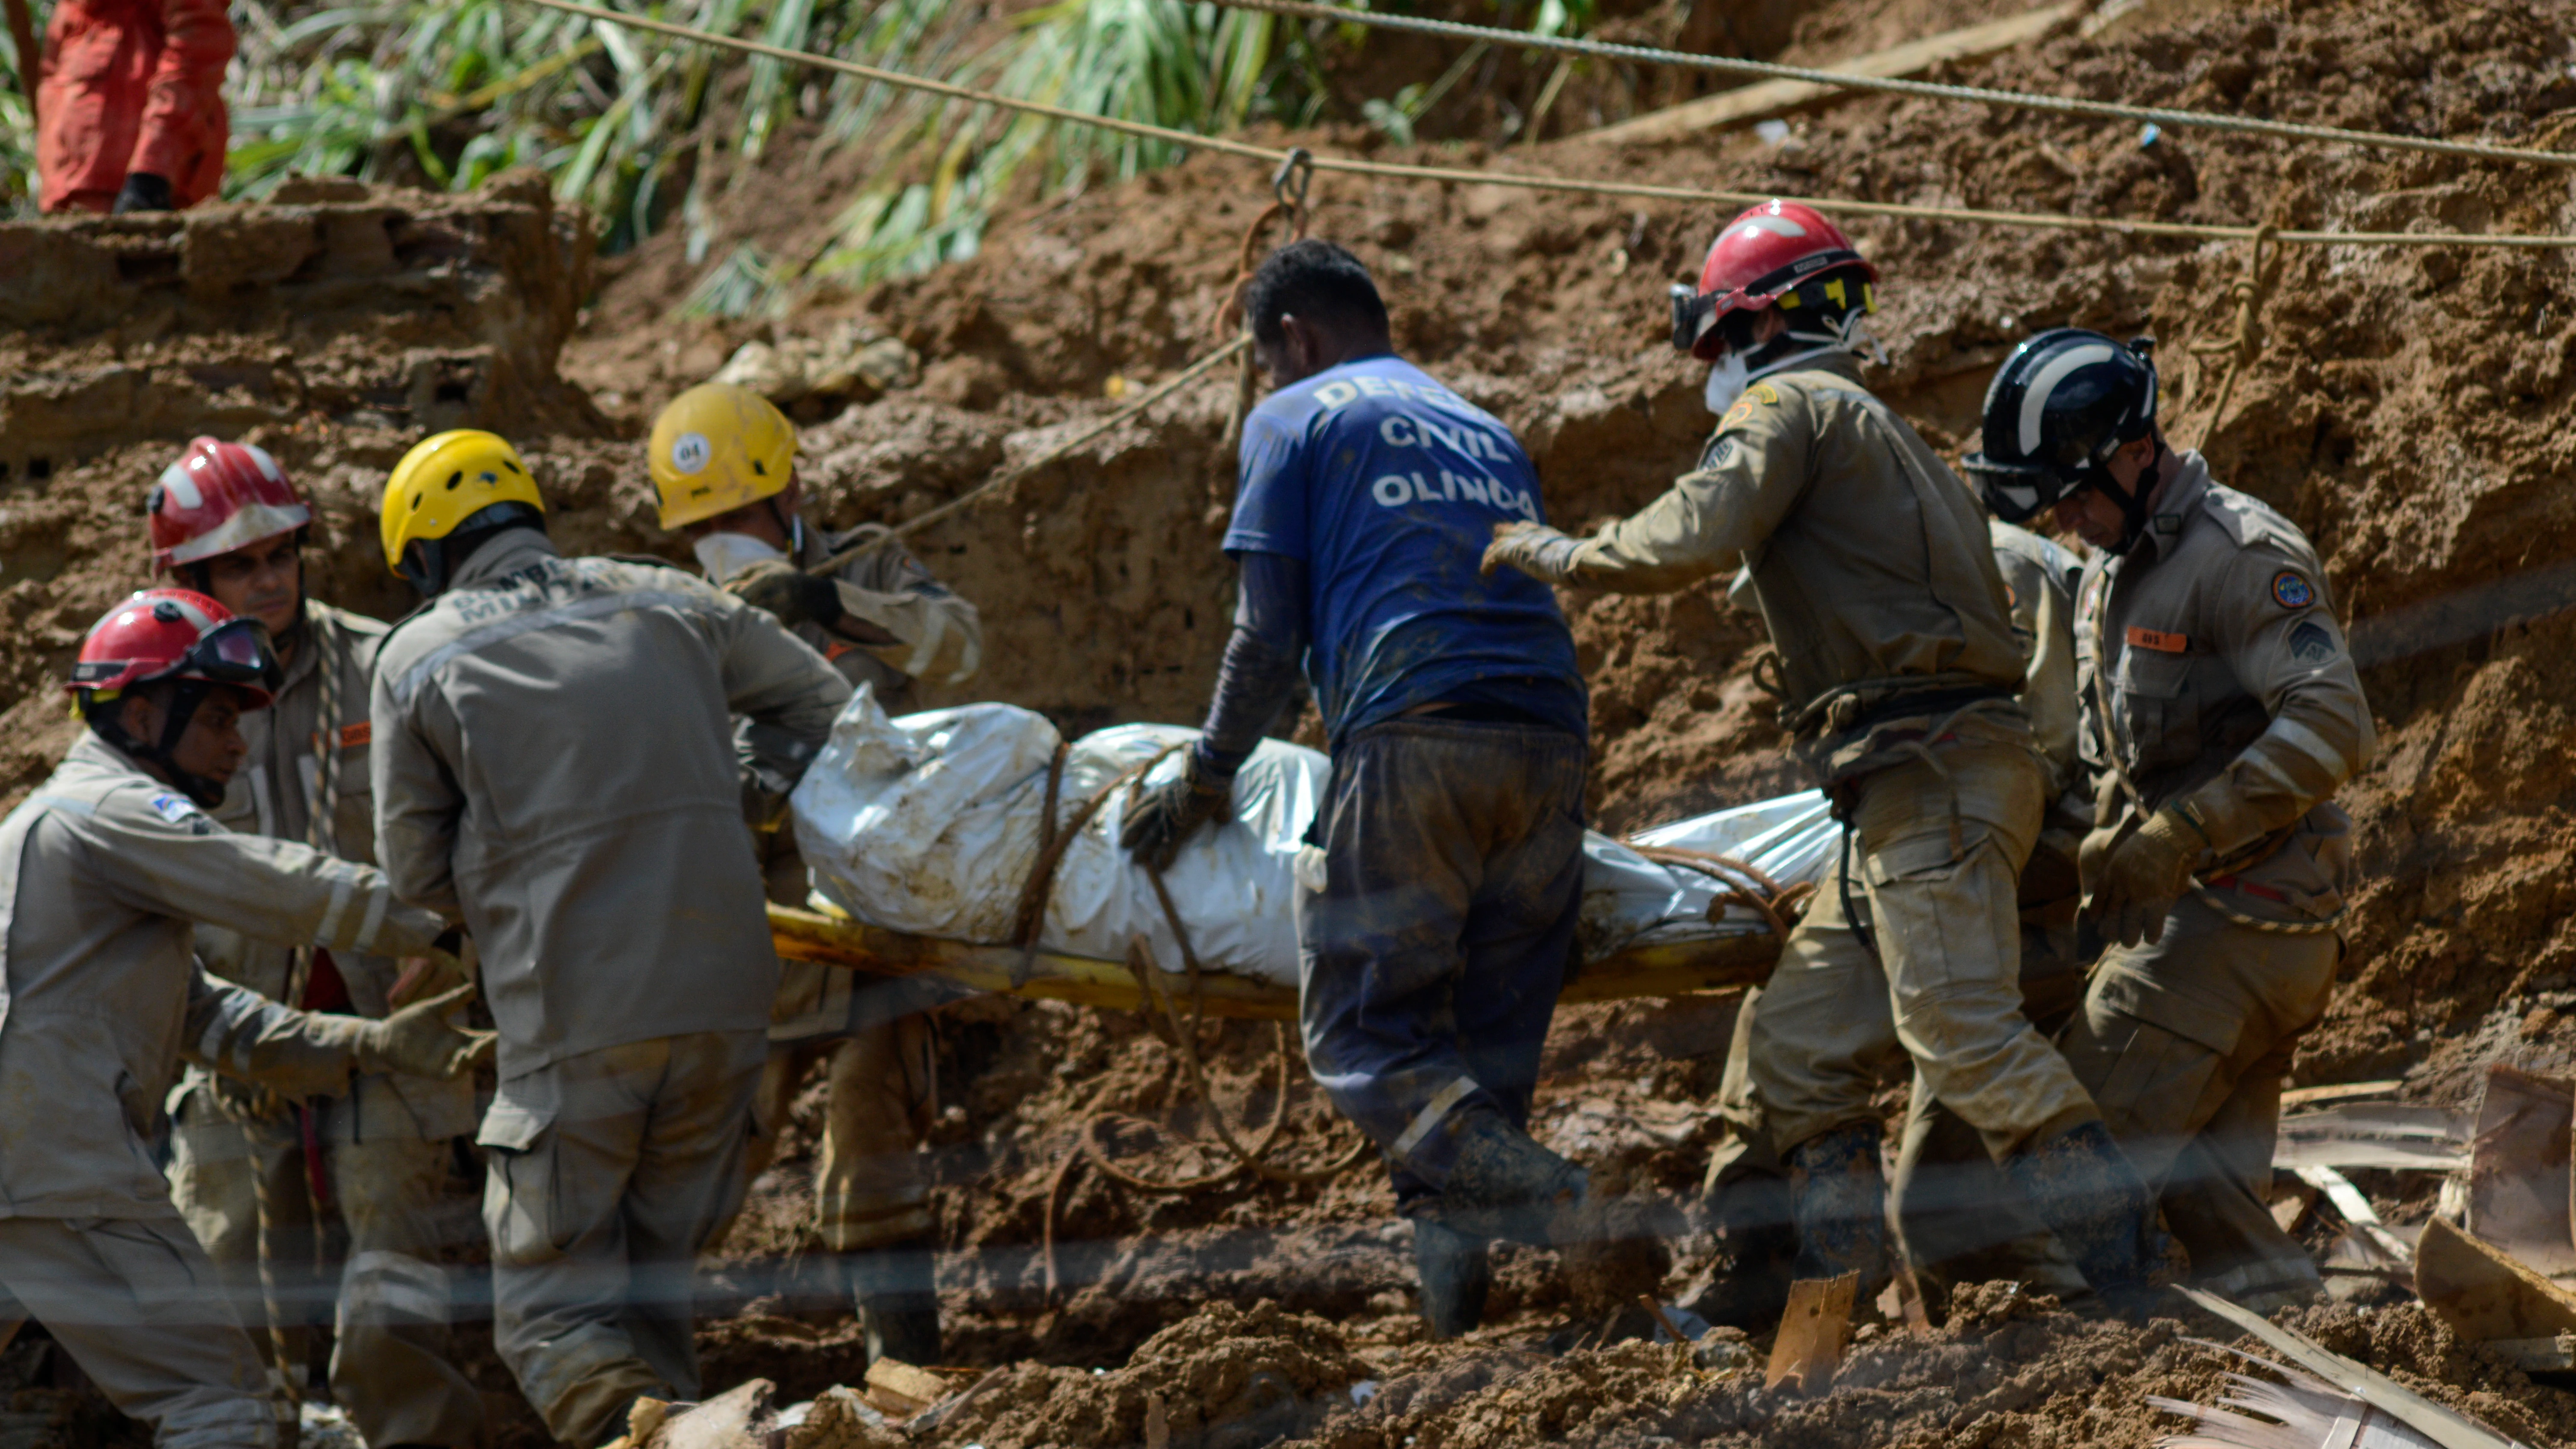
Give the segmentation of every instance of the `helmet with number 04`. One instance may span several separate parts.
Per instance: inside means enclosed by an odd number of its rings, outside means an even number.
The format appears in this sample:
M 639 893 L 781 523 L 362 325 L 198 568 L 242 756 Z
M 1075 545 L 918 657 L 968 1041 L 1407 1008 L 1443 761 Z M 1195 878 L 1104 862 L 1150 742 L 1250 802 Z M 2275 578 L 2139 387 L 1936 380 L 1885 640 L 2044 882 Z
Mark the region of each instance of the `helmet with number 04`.
M 279 671 L 263 628 L 253 619 L 236 616 L 210 597 L 186 589 L 161 588 L 135 593 L 109 610 L 86 634 L 65 686 L 83 707 L 110 702 L 130 688 L 165 679 L 231 686 L 240 692 L 243 709 L 262 709 L 271 705 Z
M 1984 402 L 1981 447 L 1961 460 L 1991 512 L 2007 522 L 2019 523 L 2083 486 L 2099 487 L 2133 515 L 2143 514 L 2143 501 L 2112 485 L 2104 465 L 2118 449 L 2156 432 L 2158 379 L 2152 361 L 2152 339 L 2140 337 L 2124 345 L 2099 332 L 2062 326 L 2037 333 L 2015 348 L 1992 379 Z M 2143 520 L 2131 517 L 2132 532 Z
M 309 527 L 313 515 L 271 455 L 259 447 L 198 436 L 178 460 L 164 470 L 147 495 L 146 508 L 154 569 L 167 572 Z
M 1753 314 L 1776 307 L 1791 313 L 1803 311 L 1825 318 L 1875 310 L 1874 287 L 1880 276 L 1839 228 L 1811 207 L 1777 199 L 1747 209 L 1720 231 L 1707 253 L 1696 290 L 1675 284 L 1671 289 L 1674 348 L 1710 362 L 1740 346 Z
M 649 472 L 657 494 L 660 526 L 673 531 L 781 493 L 792 479 L 797 442 L 794 426 L 767 398 L 749 388 L 727 383 L 706 383 L 680 394 L 657 416 L 649 441 Z

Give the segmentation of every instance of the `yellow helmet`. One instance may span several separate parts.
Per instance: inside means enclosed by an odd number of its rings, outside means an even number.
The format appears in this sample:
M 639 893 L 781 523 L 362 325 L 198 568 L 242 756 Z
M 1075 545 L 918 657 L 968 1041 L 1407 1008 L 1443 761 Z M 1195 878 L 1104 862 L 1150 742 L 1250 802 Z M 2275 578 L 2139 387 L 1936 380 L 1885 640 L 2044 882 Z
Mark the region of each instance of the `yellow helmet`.
M 479 430 L 455 430 L 434 435 L 413 446 L 390 473 L 380 512 L 380 533 L 389 569 L 410 578 L 403 555 L 414 542 L 432 543 L 445 539 L 478 513 L 499 504 L 523 504 L 542 517 L 544 504 L 530 473 L 511 444 L 495 434 Z M 443 577 L 431 580 L 443 586 Z
M 782 492 L 791 479 L 796 449 L 795 430 L 778 408 L 757 392 L 734 384 L 706 383 L 680 394 L 657 417 L 649 442 L 649 470 L 658 498 L 661 527 L 675 530 Z

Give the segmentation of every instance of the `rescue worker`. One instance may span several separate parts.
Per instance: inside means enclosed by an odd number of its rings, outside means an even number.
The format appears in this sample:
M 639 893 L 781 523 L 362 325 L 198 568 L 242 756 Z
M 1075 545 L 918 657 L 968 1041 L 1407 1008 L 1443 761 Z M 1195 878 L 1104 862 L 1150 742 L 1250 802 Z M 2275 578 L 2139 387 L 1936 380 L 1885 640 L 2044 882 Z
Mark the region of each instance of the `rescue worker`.
M 2374 752 L 2375 728 L 2314 550 L 2297 528 L 2264 503 L 2213 481 L 2204 458 L 2166 446 L 2156 420 L 2157 380 L 2144 339 L 2125 346 L 2097 333 L 2058 328 L 2029 338 L 2005 363 L 1987 393 L 1981 451 L 1966 460 L 2000 510 L 2052 509 L 2057 523 L 2096 549 L 2084 575 L 2076 628 L 2085 676 L 2085 749 L 2104 779 L 2081 859 L 2088 911 L 2108 943 L 2060 1047 L 2142 1172 L 2163 1191 L 2167 1219 L 2202 1284 L 2246 1303 L 2278 1306 L 2319 1292 L 2316 1267 L 2266 1211 L 2281 1084 L 2297 1041 L 2324 1013 L 2342 949 L 2335 927 L 2349 882 L 2351 820 L 2330 797 Z
M 172 1096 L 171 1194 L 249 1320 L 273 1331 L 279 1369 L 301 1390 L 307 1321 L 336 1326 L 329 1371 L 332 1393 L 370 1444 L 465 1446 L 483 1420 L 480 1393 L 449 1359 L 450 1289 L 439 1259 L 451 1140 L 474 1131 L 471 1081 L 371 1074 L 349 1078 L 346 1094 L 295 1101 L 192 1067 Z M 303 842 L 339 859 L 375 863 L 372 799 L 367 773 L 369 681 L 384 624 L 305 597 L 301 556 L 313 515 L 266 450 L 199 437 L 153 484 L 145 508 L 155 567 L 266 628 L 283 671 L 270 707 L 241 717 L 248 758 L 212 815 L 231 832 Z M 198 931 L 199 955 L 209 972 L 290 1006 L 376 1018 L 440 986 L 388 956 L 266 945 L 214 926 Z M 345 1229 L 344 1252 L 323 1226 L 334 1215 Z
M 1518 575 L 1480 575 L 1479 559 L 1494 523 L 1543 516 L 1534 469 L 1509 429 L 1394 353 L 1384 303 L 1363 264 L 1339 245 L 1306 239 L 1270 254 L 1248 285 L 1245 303 L 1257 357 L 1277 389 L 1245 420 L 1236 508 L 1222 546 L 1241 565 L 1240 602 L 1203 734 L 1171 778 L 1147 790 L 1122 829 L 1123 844 L 1150 870 L 1162 870 L 1198 826 L 1227 819 L 1232 778 L 1294 689 L 1302 659 L 1328 734 L 1334 772 L 1311 838 L 1323 851 L 1322 886 L 1298 894 L 1302 1036 L 1314 1079 L 1387 1155 L 1401 1213 L 1413 1220 L 1424 1317 L 1444 1337 L 1476 1326 L 1490 1281 L 1489 1239 L 1565 1240 L 1580 1228 L 1587 1176 L 1525 1133 L 1540 1055 L 1569 960 L 1580 899 L 1587 704 L 1570 633 L 1551 591 Z
M 2039 833 L 2048 788 L 2019 691 L 2025 668 L 1984 520 L 1966 489 L 1905 421 L 1861 386 L 1854 353 L 1877 273 L 1821 214 L 1778 200 L 1747 209 L 1715 238 L 1695 294 L 1675 289 L 1674 344 L 1713 365 L 1707 401 L 1721 419 L 1696 468 L 1647 509 L 1582 541 L 1529 521 L 1499 525 L 1487 559 L 1550 582 L 1634 593 L 1675 589 L 1744 557 L 1786 682 L 1783 722 L 1846 826 L 1840 858 L 1784 949 L 1749 1023 L 1749 1069 L 1788 1172 L 1800 1278 L 1859 1273 L 1868 1291 L 1889 1274 L 1878 1119 L 1871 1103 L 1877 1066 L 1911 1057 L 1923 1084 L 1970 1123 L 2105 1299 L 2134 1311 L 2159 1256 L 2152 1201 L 2070 1068 L 2021 1014 L 2017 880 Z
M 2074 593 L 2082 562 L 2059 544 L 1999 519 L 1988 519 L 1989 542 L 2009 595 L 2012 628 L 2026 661 L 2020 698 L 2042 756 L 2051 803 L 2035 847 L 2019 878 L 2022 1011 L 2045 1034 L 2063 1022 L 2081 996 L 2090 938 L 2079 940 L 2075 856 L 2092 811 L 2078 736 Z M 1993 1167 L 1973 1129 L 1919 1085 L 1912 1096 L 1890 1192 L 1909 1263 L 1929 1295 L 1955 1282 L 2018 1277 L 2066 1298 L 2089 1291 Z M 1786 1303 L 1797 1245 L 1788 1222 L 1786 1172 L 1772 1146 L 1769 1119 L 1752 1084 L 1750 1030 L 1760 986 L 1739 1006 L 1717 1103 L 1724 1130 L 1707 1169 L 1705 1193 L 1728 1265 L 1692 1308 L 1710 1321 L 1753 1330 L 1775 1324 Z M 1740 570 L 1729 597 L 1751 608 L 1751 573 Z
M 492 1246 L 496 1350 L 558 1442 L 592 1446 L 620 1435 L 634 1399 L 693 1400 L 699 1395 L 691 1313 L 695 1257 L 742 1199 L 744 1156 L 778 974 L 728 736 L 736 712 L 817 746 L 850 690 L 840 673 L 766 614 L 678 569 L 601 558 L 563 559 L 547 537 L 539 490 L 513 447 L 490 432 L 459 430 L 423 439 L 391 471 L 380 516 L 385 559 L 429 601 L 385 637 L 373 686 L 372 741 L 378 852 L 403 899 L 462 917 L 477 936 L 485 991 L 500 1032 L 498 1089 L 476 1139 L 489 1150 L 484 1215 Z
M 136 212 L 181 209 L 217 196 L 224 177 L 229 123 L 220 88 L 237 45 L 224 0 L 59 0 L 51 12 L 38 83 L 37 171 L 43 211 Z
M 68 684 L 87 729 L 52 775 L 0 825 L 0 1281 L 0 1317 L 34 1316 L 122 1412 L 148 1422 L 163 1447 L 273 1446 L 279 1437 L 260 1356 L 207 1257 L 176 1210 L 156 1159 L 164 1102 L 182 1059 L 298 1097 L 342 1093 L 352 1071 L 448 1077 L 490 1048 L 444 1023 L 471 988 L 428 998 L 379 1021 L 295 1012 L 201 972 L 191 960 L 196 921 L 266 943 L 303 943 L 343 952 L 425 953 L 447 929 L 437 914 L 395 902 L 382 874 L 292 841 L 229 832 L 209 816 L 247 752 L 238 718 L 268 706 L 275 667 L 257 624 L 194 592 L 158 588 L 117 603 L 85 636 Z
M 894 715 L 912 712 L 916 676 L 951 685 L 970 678 L 980 662 L 981 630 L 977 609 L 942 585 L 878 524 L 830 535 L 803 517 L 793 426 L 767 399 L 745 387 L 712 382 L 680 394 L 657 418 L 648 447 L 662 527 L 686 534 L 709 579 L 777 617 Z M 757 1177 L 803 1078 L 819 1058 L 830 1057 L 824 1136 L 815 1175 L 816 1237 L 842 1267 L 862 1318 L 870 1356 L 924 1365 L 940 1361 L 928 1166 L 918 1149 L 933 1115 L 930 1024 L 921 1012 L 953 994 L 927 979 L 868 983 L 849 970 L 784 959 L 769 1031 L 771 1050 L 756 1102 L 758 1129 L 746 1174 Z M 737 720 L 737 752 L 770 776 L 755 825 L 771 901 L 802 907 L 811 883 L 784 810 L 784 790 L 811 757 L 751 720 Z M 869 542 L 826 575 L 804 572 Z

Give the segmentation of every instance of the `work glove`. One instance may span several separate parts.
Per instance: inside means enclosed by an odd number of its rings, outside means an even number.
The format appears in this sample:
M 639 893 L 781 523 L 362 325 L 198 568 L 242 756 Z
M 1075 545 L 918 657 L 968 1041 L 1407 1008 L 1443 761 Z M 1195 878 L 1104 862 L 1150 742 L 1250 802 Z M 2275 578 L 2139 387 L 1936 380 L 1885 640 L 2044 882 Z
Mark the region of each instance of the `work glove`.
M 207 1077 L 206 1085 L 220 1113 L 230 1122 L 245 1125 L 262 1125 L 280 1120 L 288 1114 L 293 1104 L 272 1089 L 239 1079 L 221 1075 Z
M 1210 821 L 1222 823 L 1231 818 L 1231 778 L 1219 778 L 1205 768 L 1194 749 L 1183 753 L 1183 769 L 1177 777 L 1146 789 L 1130 804 L 1120 834 L 1120 844 L 1134 859 L 1156 873 L 1167 870 L 1190 835 Z
M 402 1008 L 385 1018 L 362 1023 L 353 1042 L 353 1053 L 361 1070 L 394 1072 L 443 1079 L 456 1077 L 493 1058 L 498 1035 L 493 1032 L 457 1027 L 447 1019 L 473 996 L 476 989 L 470 983 Z
M 1482 557 L 1479 573 L 1488 576 L 1507 565 L 1549 584 L 1572 583 L 1572 561 L 1580 541 L 1550 526 L 1521 520 L 1494 524 L 1492 539 Z
M 161 176 L 144 172 L 133 172 L 126 176 L 112 207 L 114 215 L 141 212 L 164 212 L 176 209 L 170 181 Z
M 2160 943 L 2166 916 L 2188 885 L 2194 863 L 2207 841 L 2195 825 L 2169 806 L 2156 812 L 2124 839 L 2113 839 L 2111 831 L 2096 831 L 2083 847 L 2083 873 L 2089 889 L 2086 911 L 2100 921 L 2106 937 L 2124 946 Z
M 844 616 L 838 586 L 828 578 L 810 574 L 784 561 L 766 560 L 747 567 L 725 584 L 726 590 L 751 605 L 767 611 L 789 628 L 806 622 L 828 630 Z

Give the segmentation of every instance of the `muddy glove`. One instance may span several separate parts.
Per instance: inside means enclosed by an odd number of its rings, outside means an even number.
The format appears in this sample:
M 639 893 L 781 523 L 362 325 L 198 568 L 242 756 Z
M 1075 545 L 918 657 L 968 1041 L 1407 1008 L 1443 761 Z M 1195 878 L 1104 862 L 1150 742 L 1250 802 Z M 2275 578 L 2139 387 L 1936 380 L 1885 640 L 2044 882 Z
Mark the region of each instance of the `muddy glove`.
M 444 1079 L 453 1078 L 490 1059 L 496 1049 L 497 1033 L 457 1027 L 446 1020 L 475 994 L 470 983 L 408 1006 L 381 1020 L 363 1022 L 352 1048 L 360 1070 L 393 1072 Z
M 1141 864 L 1158 873 L 1169 869 L 1180 847 L 1200 826 L 1212 821 L 1222 823 L 1231 818 L 1231 778 L 1220 779 L 1207 771 L 1194 749 L 1183 754 L 1183 770 L 1173 779 L 1145 790 L 1132 801 L 1120 833 L 1120 845 Z
M 222 1075 L 210 1075 L 204 1084 L 222 1116 L 231 1122 L 244 1125 L 262 1125 L 280 1120 L 290 1113 L 292 1104 L 276 1091 L 253 1083 Z
M 2193 865 L 2206 842 L 2198 828 L 2169 806 L 2152 814 L 2136 832 L 2108 846 L 2107 852 L 2094 843 L 2108 834 L 2100 831 L 2087 841 L 2089 895 L 2086 909 L 2100 921 L 2106 937 L 2124 946 L 2160 943 L 2166 915 L 2187 887 Z
M 174 210 L 174 197 L 171 184 L 166 178 L 152 173 L 134 172 L 127 175 L 113 203 L 113 213 L 161 212 Z
M 1549 526 L 1523 521 L 1496 523 L 1492 539 L 1481 560 L 1480 573 L 1489 577 L 1505 564 L 1551 585 L 1571 583 L 1573 555 L 1582 542 Z
M 753 606 L 765 610 L 789 627 L 805 622 L 828 630 L 844 616 L 838 587 L 831 579 L 807 573 L 783 561 L 766 560 L 744 569 L 725 584 L 725 589 Z

